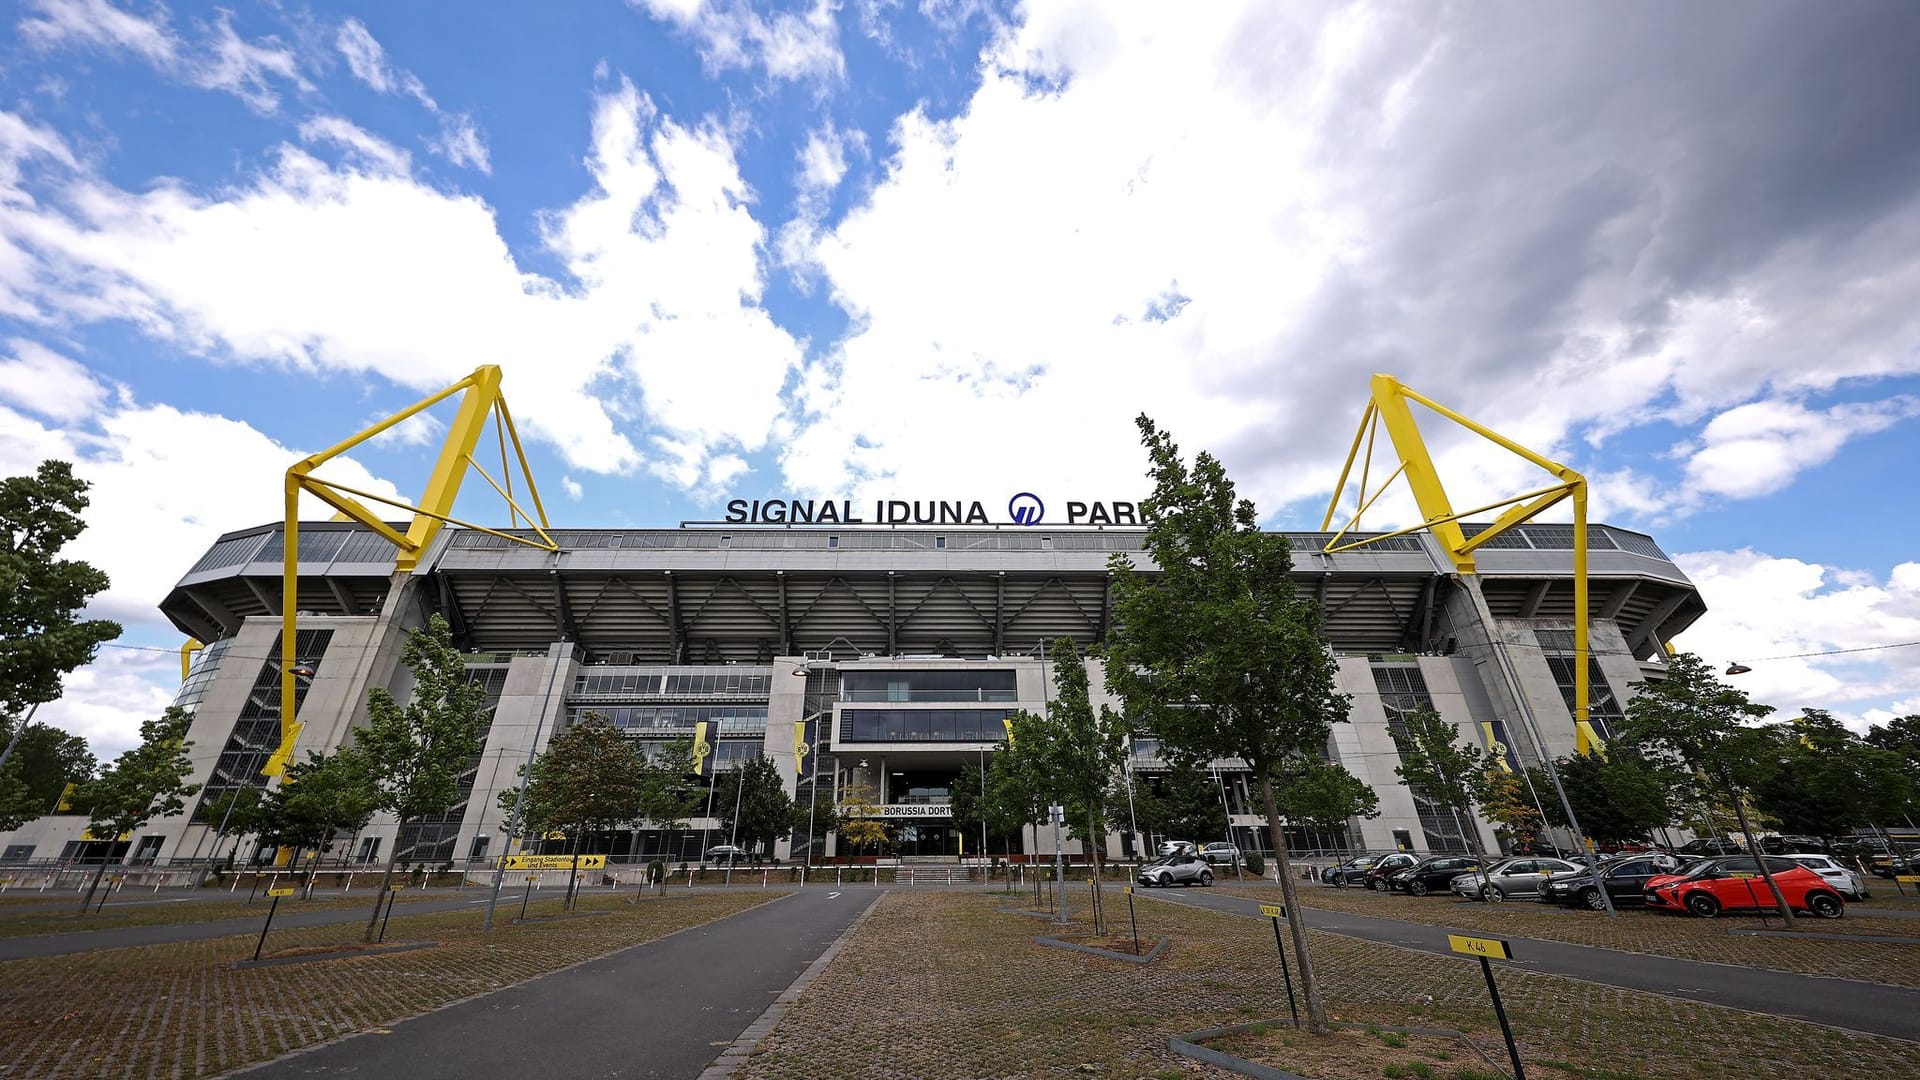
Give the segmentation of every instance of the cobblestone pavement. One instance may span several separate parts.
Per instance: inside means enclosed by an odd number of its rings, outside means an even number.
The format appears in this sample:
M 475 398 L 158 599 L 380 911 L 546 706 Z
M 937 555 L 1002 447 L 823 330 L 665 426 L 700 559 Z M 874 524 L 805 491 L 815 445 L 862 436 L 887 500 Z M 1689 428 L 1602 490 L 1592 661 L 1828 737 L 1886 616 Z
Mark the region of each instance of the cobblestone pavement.
M 1624 908 L 1617 917 L 1525 901 L 1492 904 L 1435 896 L 1423 898 L 1302 884 L 1298 890 L 1302 903 L 1311 908 L 1515 937 L 1542 939 L 1691 960 L 1920 988 L 1920 946 L 1898 943 L 1806 941 L 1728 933 L 1731 928 L 1762 928 L 1759 917 L 1744 916 L 1705 920 L 1669 913 Z M 1796 919 L 1797 928 L 1819 932 L 1920 936 L 1920 928 L 1909 921 L 1848 915 L 1840 920 Z M 1281 893 L 1277 885 L 1222 886 L 1214 891 L 1274 903 Z M 1773 929 L 1782 928 L 1778 918 L 1769 920 Z
M 246 969 L 231 966 L 251 957 L 254 935 L 196 940 L 0 963 L 0 1075 L 9 1078 L 180 1078 L 212 1075 L 350 1032 L 366 1030 L 746 909 L 783 893 L 756 889 L 629 900 L 628 896 L 591 896 L 581 906 L 604 916 L 527 923 L 480 933 L 480 910 L 393 915 L 388 941 L 436 940 L 438 947 L 411 952 Z M 273 933 L 267 952 L 357 942 L 362 928 L 355 922 Z
M 1019 898 L 944 891 L 890 894 L 735 1076 L 743 1078 L 1102 1077 L 1133 1078 L 1228 1077 L 1168 1052 L 1167 1035 L 1288 1014 L 1271 932 L 1256 920 L 1171 904 L 1140 902 L 1141 933 L 1173 938 L 1162 959 L 1146 967 L 1038 946 L 1033 939 L 1048 923 L 997 909 Z M 1690 1080 L 1765 1064 L 1770 1075 L 1912 1075 L 1920 1071 L 1920 1045 L 1553 976 L 1505 968 L 1498 976 L 1526 1060 L 1606 1061 L 1610 1080 L 1638 1077 Z M 1351 1021 L 1460 1027 L 1497 1057 L 1504 1053 L 1478 968 L 1471 963 L 1323 933 L 1311 934 L 1314 959 L 1334 1015 Z M 1126 905 L 1110 901 L 1124 932 Z

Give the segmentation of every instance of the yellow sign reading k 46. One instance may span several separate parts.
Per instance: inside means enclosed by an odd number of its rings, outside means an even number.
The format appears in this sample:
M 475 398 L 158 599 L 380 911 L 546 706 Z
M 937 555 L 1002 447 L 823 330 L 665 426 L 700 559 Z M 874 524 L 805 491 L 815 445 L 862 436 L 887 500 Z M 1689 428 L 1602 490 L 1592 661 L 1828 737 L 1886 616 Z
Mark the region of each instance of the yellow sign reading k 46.
M 1512 959 L 1511 950 L 1507 942 L 1501 939 L 1471 937 L 1448 934 L 1448 940 L 1451 950 L 1456 953 L 1498 959 Z

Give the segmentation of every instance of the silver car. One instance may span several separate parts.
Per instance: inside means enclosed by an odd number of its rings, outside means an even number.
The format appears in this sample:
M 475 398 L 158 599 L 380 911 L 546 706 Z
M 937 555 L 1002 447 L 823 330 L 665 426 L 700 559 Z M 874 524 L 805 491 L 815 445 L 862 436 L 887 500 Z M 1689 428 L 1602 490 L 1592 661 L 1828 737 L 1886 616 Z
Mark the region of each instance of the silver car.
M 1485 872 L 1471 871 L 1454 878 L 1450 886 L 1454 892 L 1465 897 L 1483 899 L 1489 902 L 1499 902 L 1509 899 L 1537 897 L 1550 877 L 1557 875 L 1570 875 L 1582 872 L 1583 868 L 1565 860 L 1527 856 L 1503 860 L 1494 864 Z
M 1139 871 L 1137 880 L 1144 887 L 1164 887 L 1176 884 L 1210 886 L 1213 882 L 1213 875 L 1206 860 L 1196 854 L 1175 854 L 1146 864 Z
M 1788 854 L 1784 856 L 1821 876 L 1827 883 L 1848 900 L 1862 900 L 1870 896 L 1867 884 L 1859 874 L 1846 868 L 1830 856 L 1822 854 Z

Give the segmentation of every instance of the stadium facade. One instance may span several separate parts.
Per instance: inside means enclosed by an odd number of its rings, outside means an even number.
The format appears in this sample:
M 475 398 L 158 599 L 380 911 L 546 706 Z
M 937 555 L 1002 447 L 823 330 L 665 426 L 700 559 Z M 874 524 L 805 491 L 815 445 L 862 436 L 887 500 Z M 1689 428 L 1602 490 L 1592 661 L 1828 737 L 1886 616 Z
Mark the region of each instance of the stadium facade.
M 567 725 L 596 712 L 646 743 L 688 738 L 704 723 L 718 771 L 760 754 L 772 760 L 801 806 L 830 805 L 856 786 L 873 792 L 903 856 L 976 856 L 980 842 L 955 830 L 948 798 L 961 765 L 994 753 L 1010 710 L 1044 710 L 1053 686 L 1043 644 L 1063 636 L 1093 646 L 1112 626 L 1108 557 L 1118 553 L 1149 569 L 1139 528 L 964 523 L 945 525 L 792 524 L 552 531 L 561 551 L 543 552 L 474 530 L 446 528 L 414 569 L 396 574 L 391 547 L 357 524 L 301 522 L 297 655 L 313 674 L 300 685 L 298 754 L 337 747 L 364 718 L 369 688 L 407 689 L 400 649 L 409 630 L 442 613 L 488 696 L 486 748 L 463 781 L 460 806 L 401 835 L 379 818 L 335 855 L 383 863 L 396 841 L 406 862 L 435 865 L 497 856 L 505 844 L 498 794 L 517 785 L 517 769 Z M 1336 726 L 1326 753 L 1379 792 L 1381 813 L 1330 836 L 1294 834 L 1302 846 L 1458 850 L 1469 827 L 1498 842 L 1487 822 L 1460 823 L 1398 782 L 1393 731 L 1410 708 L 1430 703 L 1468 739 L 1521 765 L 1574 752 L 1572 527 L 1529 523 L 1479 550 L 1477 574 L 1459 575 L 1431 537 L 1417 533 L 1327 556 L 1325 533 L 1290 533 L 1300 589 L 1321 604 L 1342 690 L 1352 696 L 1351 722 Z M 113 844 L 84 837 L 84 818 L 56 812 L 1 837 L 9 861 L 111 856 L 161 864 L 214 857 L 219 846 L 207 807 L 237 786 L 266 783 L 259 770 L 278 745 L 282 528 L 277 524 L 225 534 L 188 570 L 161 607 L 176 627 L 203 642 L 177 700 L 193 710 L 194 809 Z M 1592 720 L 1603 739 L 1634 684 L 1663 672 L 1666 642 L 1705 612 L 1697 590 L 1649 536 L 1597 524 L 1589 528 Z M 618 858 L 687 859 L 726 839 L 705 815 L 683 831 L 633 830 L 591 838 L 592 848 Z M 1242 848 L 1267 848 L 1264 820 L 1238 761 L 1217 761 L 1212 772 Z M 1125 780 L 1138 793 L 1165 768 L 1151 736 L 1135 740 Z M 812 861 L 844 854 L 831 832 L 781 843 L 777 857 Z M 991 853 L 1052 854 L 1050 832 L 988 838 Z M 1121 813 L 1107 853 L 1125 858 L 1154 841 Z M 1107 700 L 1097 664 L 1090 665 L 1095 701 Z

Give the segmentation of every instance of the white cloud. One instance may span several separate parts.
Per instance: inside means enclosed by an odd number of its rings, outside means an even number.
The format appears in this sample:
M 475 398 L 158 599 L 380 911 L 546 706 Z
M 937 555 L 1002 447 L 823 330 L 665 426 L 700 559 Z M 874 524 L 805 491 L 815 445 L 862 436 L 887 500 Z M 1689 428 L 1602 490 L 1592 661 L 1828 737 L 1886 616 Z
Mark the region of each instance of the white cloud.
M 628 0 L 633 5 L 697 38 L 704 63 L 712 70 L 761 67 L 773 78 L 787 80 L 845 78 L 845 59 L 839 48 L 835 0 L 815 0 L 803 11 L 783 11 L 762 15 L 746 0 Z
M 10 401 L 28 411 L 56 421 L 71 422 L 85 418 L 98 408 L 106 396 L 106 389 L 80 364 L 30 340 L 16 338 L 8 341 L 11 358 L 0 358 L 0 400 Z
M 829 191 L 838 185 L 847 173 L 845 137 L 829 123 L 823 128 L 810 132 L 806 141 L 797 155 L 800 166 L 796 183 L 802 192 L 813 194 Z
M 393 447 L 416 447 L 436 445 L 442 442 L 447 431 L 447 424 L 431 412 L 421 412 L 369 439 L 372 444 Z M 369 427 L 384 420 L 388 414 L 379 414 L 365 419 L 362 427 Z
M 105 762 L 139 743 L 139 724 L 162 714 L 171 703 L 180 681 L 178 658 L 155 645 L 156 651 L 103 647 L 94 662 L 65 676 L 60 699 L 41 705 L 34 719 L 86 739 L 95 755 Z
M 300 138 L 308 142 L 330 143 L 348 151 L 350 156 L 378 175 L 406 176 L 411 170 L 411 159 L 408 153 L 375 136 L 347 120 L 336 116 L 317 116 L 303 123 L 299 129 Z
M 167 26 L 165 8 L 157 9 L 157 17 L 149 20 L 118 8 L 104 0 L 33 0 L 32 6 L 38 16 L 22 19 L 19 26 L 22 36 L 42 48 L 65 45 L 98 47 L 113 50 L 122 49 L 136 53 L 157 66 L 168 66 L 174 61 L 179 43 Z
M 563 490 L 567 497 L 574 501 L 578 501 L 584 497 L 584 486 L 570 476 L 563 475 L 561 481 Z
M 1765 495 L 1786 487 L 1801 471 L 1828 463 L 1849 440 L 1877 432 L 1920 414 L 1920 398 L 1900 397 L 1884 401 L 1837 405 L 1825 410 L 1811 410 L 1796 402 L 1772 400 L 1749 403 L 1718 413 L 1702 430 L 1698 445 L 1688 456 L 1684 475 L 1689 490 L 1739 499 Z
M 190 42 L 169 26 L 165 9 L 156 7 L 153 19 L 143 18 L 100 0 L 34 0 L 39 16 L 20 21 L 21 35 L 41 48 L 89 47 L 134 53 L 165 75 L 199 87 L 233 94 L 257 112 L 275 113 L 280 103 L 278 82 L 288 82 L 304 92 L 314 89 L 301 75 L 298 56 L 274 36 L 251 40 L 241 37 L 232 27 L 233 13 L 219 9 L 210 25 L 201 25 L 200 40 Z
M 595 102 L 590 193 L 541 219 L 541 242 L 568 274 L 564 281 L 520 271 L 483 201 L 416 182 L 399 169 L 399 153 L 337 118 L 321 118 L 307 134 L 351 147 L 361 164 L 333 168 L 298 147 L 281 146 L 271 167 L 242 183 L 206 193 L 161 180 L 136 194 L 85 171 L 42 175 L 43 196 L 0 201 L 0 298 L 36 322 L 128 321 L 149 335 L 209 357 L 379 375 L 413 389 L 439 389 L 484 362 L 506 367 L 508 396 L 529 432 L 558 446 L 572 467 L 614 472 L 641 466 L 686 487 L 709 483 L 708 466 L 722 455 L 764 448 L 784 410 L 782 387 L 800 359 L 799 345 L 760 308 L 762 230 L 726 135 L 713 126 L 680 126 L 625 82 Z M 0 158 L 0 178 L 65 150 L 41 139 Z M 654 430 L 647 454 L 616 426 L 615 417 L 644 416 Z
M 408 93 L 431 111 L 438 113 L 439 107 L 420 80 L 410 72 L 393 67 L 388 61 L 384 49 L 362 22 L 349 17 L 341 26 L 336 35 L 335 45 L 346 60 L 354 77 L 378 93 Z
M 1860 731 L 1874 716 L 1883 721 L 1920 683 L 1920 647 L 1806 658 L 1792 655 L 1864 648 L 1920 640 L 1920 563 L 1899 563 L 1882 582 L 1874 575 L 1743 549 L 1737 551 L 1681 553 L 1674 558 L 1700 591 L 1709 611 L 1675 642 L 1676 647 L 1696 652 L 1717 667 L 1737 660 L 1753 668 L 1734 682 L 1757 701 L 1775 706 L 1786 716 L 1808 707 L 1829 709 Z
M 435 153 L 446 158 L 455 165 L 473 168 L 483 173 L 491 174 L 491 166 L 488 148 L 476 123 L 466 114 L 443 114 L 441 118 L 441 130 L 438 136 L 429 140 L 429 148 Z

